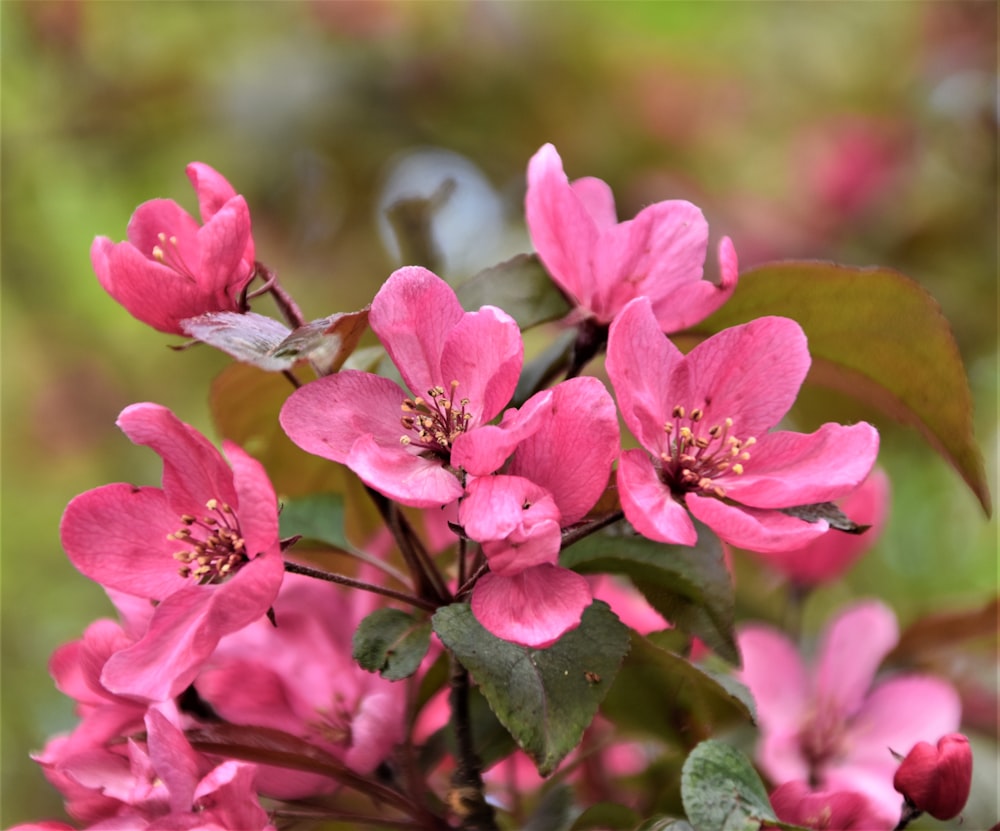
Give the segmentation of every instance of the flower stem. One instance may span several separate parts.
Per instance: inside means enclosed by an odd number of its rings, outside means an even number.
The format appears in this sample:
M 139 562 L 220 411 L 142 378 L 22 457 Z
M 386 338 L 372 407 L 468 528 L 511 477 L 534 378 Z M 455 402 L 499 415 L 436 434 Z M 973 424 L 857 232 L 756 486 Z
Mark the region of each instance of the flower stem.
M 564 549 L 586 537 L 624 518 L 624 512 L 619 510 L 598 518 L 589 522 L 580 523 L 564 530 L 562 536 L 561 549 Z
M 437 605 L 414 595 L 369 583 L 339 574 L 328 572 L 286 560 L 284 564 L 286 572 L 295 573 L 371 592 L 404 602 L 418 608 L 431 612 L 436 611 Z
M 455 657 L 451 655 L 450 700 L 457 751 L 456 768 L 452 776 L 448 802 L 460 819 L 460 828 L 466 831 L 499 831 L 493 808 L 485 799 L 480 760 L 474 750 L 470 719 L 469 700 L 470 688 L 468 671 Z

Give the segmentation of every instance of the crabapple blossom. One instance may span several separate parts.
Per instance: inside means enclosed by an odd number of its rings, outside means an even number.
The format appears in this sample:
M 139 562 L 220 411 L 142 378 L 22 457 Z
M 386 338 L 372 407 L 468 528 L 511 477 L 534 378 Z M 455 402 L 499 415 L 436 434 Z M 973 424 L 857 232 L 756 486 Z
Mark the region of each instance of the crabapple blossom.
M 403 504 L 421 508 L 445 506 L 461 497 L 464 488 L 454 469 L 453 455 L 468 436 L 497 416 L 514 393 L 523 361 L 523 345 L 517 323 L 502 310 L 489 306 L 467 314 L 446 282 L 422 267 L 403 267 L 392 274 L 372 301 L 369 322 L 399 371 L 409 393 L 392 380 L 371 373 L 349 370 L 317 379 L 292 393 L 281 410 L 280 422 L 287 435 L 305 451 L 346 465 L 372 488 Z
M 744 663 L 740 676 L 755 697 L 762 736 L 756 755 L 763 772 L 775 782 L 808 781 L 825 790 L 855 791 L 866 796 L 889 829 L 900 817 L 900 799 L 892 785 L 896 764 L 889 748 L 908 748 L 918 741 L 932 739 L 957 729 L 962 711 L 957 692 L 945 681 L 919 674 L 900 675 L 871 686 L 880 662 L 898 641 L 898 626 L 893 612 L 880 601 L 862 601 L 841 611 L 822 634 L 814 664 L 810 670 L 800 657 L 794 644 L 783 634 L 767 626 L 753 624 L 739 628 L 738 642 Z
M 163 488 L 141 487 L 123 483 L 107 485 L 81 494 L 68 504 L 61 523 L 62 546 L 78 570 L 107 588 L 153 601 L 156 605 L 147 628 L 135 643 L 109 657 L 101 674 L 101 683 L 109 692 L 157 701 L 172 697 L 191 683 L 203 661 L 211 654 L 220 639 L 265 615 L 278 592 L 285 571 L 278 536 L 277 500 L 264 468 L 234 444 L 224 443 L 230 465 L 207 439 L 160 404 L 143 403 L 130 406 L 120 414 L 117 424 L 134 443 L 151 446 L 163 459 Z
M 701 211 L 688 201 L 664 201 L 646 207 L 634 219 L 618 223 L 613 193 L 606 183 L 590 176 L 569 183 L 556 148 L 547 143 L 530 160 L 527 173 L 526 220 L 534 247 L 555 282 L 576 306 L 574 317 L 607 326 L 629 301 L 639 296 L 649 297 L 659 328 L 666 333 L 683 330 L 703 320 L 730 298 L 739 277 L 736 255 L 731 241 L 725 237 L 719 245 L 720 285 L 702 279 L 709 229 Z
M 207 165 L 196 162 L 188 165 L 186 172 L 197 194 L 202 221 L 201 225 L 172 199 L 154 199 L 141 204 L 132 215 L 127 228 L 127 241 L 115 243 L 103 236 L 96 237 L 91 247 L 92 265 L 103 288 L 133 316 L 161 332 L 184 335 L 181 323 L 184 319 L 215 311 L 245 311 L 242 293 L 255 274 L 255 254 L 249 210 L 246 202 L 221 175 Z
M 782 317 L 765 317 L 717 333 L 684 355 L 661 332 L 648 298 L 638 298 L 627 305 L 610 327 L 607 366 L 623 418 L 643 448 L 623 451 L 616 476 L 624 514 L 640 534 L 661 542 L 694 545 L 697 534 L 689 513 L 713 529 L 723 541 L 748 550 L 768 552 L 801 547 L 828 531 L 826 519 L 808 522 L 785 513 L 788 509 L 839 499 L 855 489 L 870 471 L 878 451 L 878 432 L 865 422 L 850 426 L 828 423 L 812 434 L 771 430 L 790 408 L 811 364 L 804 333 L 796 322 Z
M 950 819 L 958 815 L 966 804 L 970 793 L 973 761 L 968 739 L 963 734 L 953 733 L 941 737 L 934 746 L 924 741 L 917 742 L 905 756 L 895 774 L 893 780 L 894 789 L 903 795 L 907 804 L 940 820 Z

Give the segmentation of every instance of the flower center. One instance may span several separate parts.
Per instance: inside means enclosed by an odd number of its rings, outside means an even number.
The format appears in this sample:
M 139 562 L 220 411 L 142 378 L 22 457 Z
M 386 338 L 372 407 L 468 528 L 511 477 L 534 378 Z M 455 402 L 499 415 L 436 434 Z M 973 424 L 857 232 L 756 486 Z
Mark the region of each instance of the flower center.
M 674 493 L 699 492 L 704 495 L 725 498 L 726 490 L 715 481 L 721 477 L 732 474 L 739 475 L 743 473 L 743 463 L 750 459 L 749 447 L 756 443 L 755 436 L 742 439 L 729 434 L 734 421 L 727 417 L 722 423 L 706 428 L 703 421 L 704 413 L 699 407 L 687 412 L 684 406 L 676 405 L 672 412 L 673 421 L 664 423 L 664 430 L 669 438 L 669 450 L 660 454 L 661 479 Z
M 459 381 L 452 380 L 447 391 L 439 385 L 430 389 L 427 398 L 404 399 L 402 409 L 405 414 L 401 418 L 401 424 L 408 433 L 399 438 L 402 445 L 416 447 L 448 459 L 453 441 L 467 429 L 472 416 L 467 410 L 469 398 L 454 399 Z
M 192 577 L 200 585 L 219 584 L 230 578 L 249 558 L 246 553 L 245 544 L 235 512 L 230 506 L 213 498 L 205 504 L 210 513 L 200 518 L 187 514 L 181 516 L 182 528 L 168 535 L 169 540 L 177 541 L 189 546 L 174 553 L 173 557 L 181 563 L 179 574 L 185 578 Z
M 181 253 L 177 236 L 161 232 L 157 236 L 160 243 L 152 248 L 152 258 L 194 282 L 197 282 L 194 271 L 188 264 Z
M 811 783 L 815 786 L 820 783 L 824 769 L 844 751 L 845 739 L 844 740 L 845 726 L 842 717 L 834 707 L 818 705 L 815 711 L 805 719 L 798 735 L 799 747 L 809 766 Z
M 317 738 L 330 744 L 346 747 L 350 745 L 352 736 L 352 714 L 342 694 L 337 691 L 329 707 L 316 708 L 316 718 L 308 722 L 307 729 L 308 736 Z

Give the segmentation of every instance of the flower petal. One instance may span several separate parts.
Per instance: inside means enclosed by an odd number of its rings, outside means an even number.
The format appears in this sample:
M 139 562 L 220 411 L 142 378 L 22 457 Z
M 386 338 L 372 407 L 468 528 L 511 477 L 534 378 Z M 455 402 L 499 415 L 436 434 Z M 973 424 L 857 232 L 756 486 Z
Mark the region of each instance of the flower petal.
M 425 268 L 410 266 L 396 270 L 385 282 L 373 300 L 368 322 L 383 344 L 410 390 L 417 396 L 426 396 L 431 388 L 451 381 L 441 376 L 441 354 L 448 335 L 465 314 L 453 290 L 447 283 Z
M 604 230 L 593 250 L 593 277 L 596 288 L 593 309 L 600 321 L 609 322 L 626 303 L 638 296 L 649 296 L 655 311 L 659 309 L 663 300 L 685 283 L 701 281 L 707 246 L 708 226 L 700 209 L 687 201 L 674 200 L 660 202 L 646 207 L 633 219 Z M 718 291 L 707 281 L 705 286 L 714 292 Z
M 235 305 L 239 295 L 253 276 L 252 264 L 243 259 L 250 239 L 250 211 L 242 196 L 237 196 L 228 202 L 207 222 L 197 231 L 197 249 L 199 257 L 199 267 L 196 275 L 200 286 L 208 298 L 214 299 L 214 303 L 207 304 L 203 311 L 227 310 L 236 311 Z
M 796 736 L 809 703 L 809 684 L 806 670 L 793 642 L 781 632 L 765 625 L 751 624 L 739 627 L 737 640 L 742 659 L 742 670 L 737 674 L 741 681 L 748 686 L 756 701 L 758 719 L 764 732 Z
M 728 496 L 744 505 L 760 508 L 789 507 L 836 500 L 856 489 L 869 474 L 877 458 L 879 443 L 879 433 L 869 424 L 862 422 L 848 426 L 828 422 L 811 434 L 780 431 L 759 437 L 757 444 L 749 450 L 751 456 L 742 475 L 725 477 L 724 485 Z
M 718 499 L 688 493 L 685 497 L 686 506 L 696 518 L 710 527 L 723 540 L 731 545 L 751 551 L 766 553 L 800 548 L 821 537 L 828 531 L 829 525 L 824 519 L 811 523 L 774 510 L 761 510 L 728 504 Z
M 644 450 L 626 450 L 620 456 L 617 477 L 620 500 L 626 517 L 639 533 L 646 537 L 657 541 L 692 546 L 697 542 L 697 533 L 685 507 L 673 499 L 669 489 L 662 484 L 648 455 Z
M 526 223 L 535 249 L 556 284 L 585 308 L 589 309 L 595 290 L 591 269 L 590 258 L 599 235 L 597 223 L 587 208 L 593 203 L 589 191 L 585 203 L 570 186 L 559 156 L 553 145 L 545 144 L 529 161 L 527 176 L 528 183 L 525 204 Z M 600 222 L 606 220 L 606 213 L 602 211 Z
M 69 503 L 63 515 L 60 530 L 63 547 L 74 566 L 86 576 L 106 587 L 146 598 L 159 600 L 184 587 L 187 583 L 178 572 L 179 565 L 172 555 L 182 545 L 168 540 L 167 536 L 180 528 L 180 516 L 168 504 L 163 492 L 157 488 L 140 488 L 122 483 L 103 486 L 80 494 Z
M 494 418 L 510 401 L 515 391 L 523 363 L 523 343 L 518 325 L 505 311 L 486 305 L 480 311 L 464 314 L 447 335 L 441 351 L 439 376 L 447 394 L 451 382 L 460 382 L 455 389 L 456 399 L 468 399 L 467 411 L 473 415 L 470 426 L 477 426 Z
M 578 377 L 561 382 L 552 389 L 549 417 L 544 420 L 538 430 L 519 444 L 514 452 L 508 472 L 512 475 L 525 477 L 538 484 L 552 495 L 560 511 L 562 524 L 568 526 L 583 518 L 606 489 L 612 465 L 619 452 L 619 433 L 617 413 L 613 400 L 599 379 L 592 377 Z
M 140 403 L 124 408 L 116 423 L 133 443 L 150 447 L 163 459 L 163 488 L 172 509 L 179 515 L 188 513 L 198 515 L 203 513 L 207 500 L 212 499 L 234 506 L 238 504 L 232 470 L 215 447 L 202 434 L 180 420 L 166 407 L 150 403 Z
M 593 600 L 585 577 L 558 566 L 544 564 L 527 569 L 510 578 L 490 573 L 481 577 L 473 589 L 471 607 L 478 621 L 495 636 L 527 647 L 544 648 L 552 644 L 568 631 L 579 625 L 583 613 Z
M 455 475 L 438 460 L 414 454 L 401 447 L 395 448 L 383 446 L 371 434 L 358 437 L 344 463 L 367 484 L 390 498 L 409 506 L 419 508 L 443 507 L 461 497 L 463 489 Z
M 498 425 L 486 425 L 459 435 L 452 446 L 451 464 L 476 476 L 486 476 L 500 469 L 518 445 L 542 427 L 551 413 L 551 403 L 554 393 L 550 390 L 544 390 L 532 396 L 520 409 L 511 408 L 505 412 Z
M 237 493 L 239 523 L 249 557 L 253 557 L 277 546 L 279 535 L 278 504 L 273 487 L 263 466 L 232 442 L 225 441 L 223 446 L 232 466 L 235 486 Z
M 730 433 L 743 440 L 754 435 L 758 440 L 786 414 L 794 402 L 810 366 L 806 337 L 798 323 L 783 317 L 762 317 L 745 324 L 726 329 L 702 342 L 686 355 L 673 380 L 673 393 L 678 399 L 670 404 L 680 404 L 690 409 L 701 408 L 704 412 L 703 422 L 709 425 L 722 424 L 728 417 L 735 422 Z
M 857 603 L 842 611 L 825 631 L 821 640 L 815 674 L 815 695 L 818 707 L 832 709 L 848 718 L 860 708 L 881 662 L 898 641 L 899 633 L 895 615 L 890 608 L 880 601 L 870 600 Z
M 607 353 L 606 368 L 613 385 L 621 413 L 628 427 L 643 446 L 656 455 L 668 449 L 668 439 L 664 431 L 664 425 L 674 406 L 685 403 L 678 399 L 671 387 L 671 379 L 676 368 L 683 360 L 682 354 L 661 332 L 653 314 L 649 298 L 638 298 L 627 305 L 610 326 Z

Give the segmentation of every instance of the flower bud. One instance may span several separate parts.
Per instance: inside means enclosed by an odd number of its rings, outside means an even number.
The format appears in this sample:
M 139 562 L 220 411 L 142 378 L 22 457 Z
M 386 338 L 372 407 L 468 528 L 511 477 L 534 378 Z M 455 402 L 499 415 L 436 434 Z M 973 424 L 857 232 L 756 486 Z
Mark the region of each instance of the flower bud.
M 970 792 L 972 769 L 972 755 L 967 738 L 960 734 L 949 734 L 939 739 L 935 747 L 926 742 L 918 742 L 905 757 L 894 775 L 893 784 L 895 789 L 902 794 L 909 805 L 940 820 L 950 819 L 958 815 L 965 805 Z

